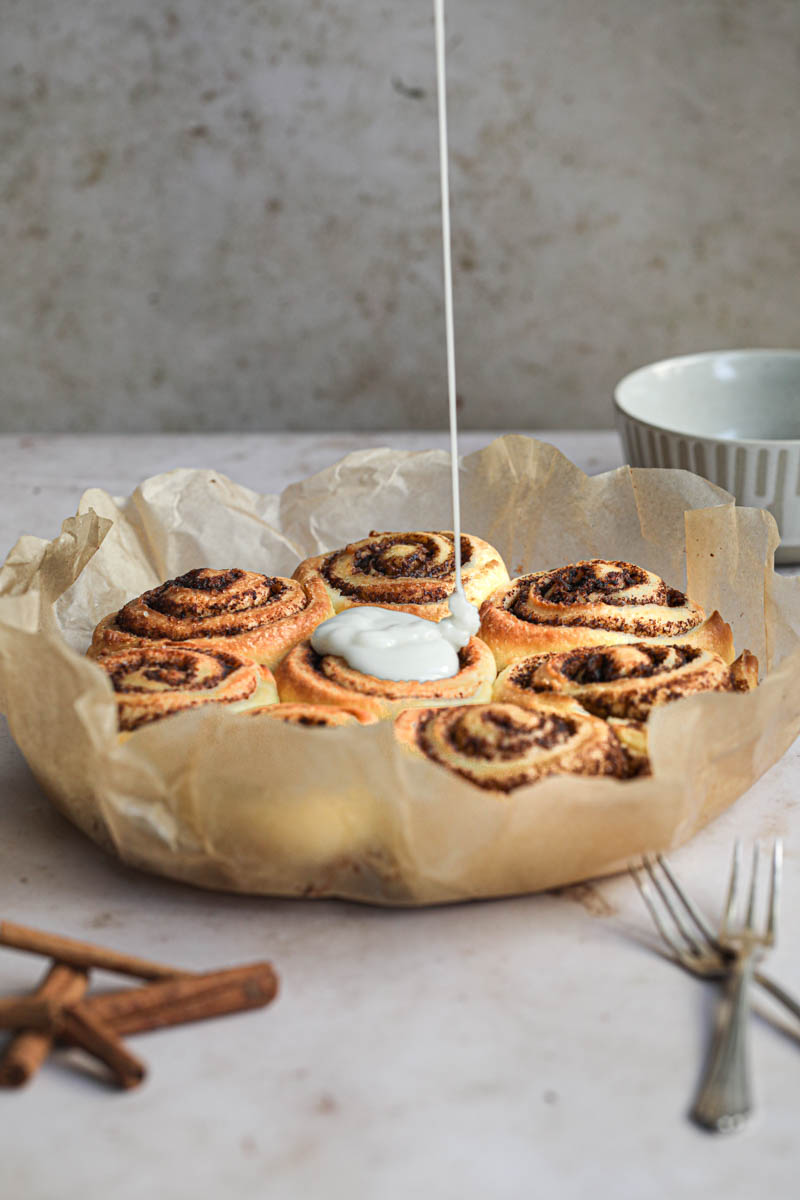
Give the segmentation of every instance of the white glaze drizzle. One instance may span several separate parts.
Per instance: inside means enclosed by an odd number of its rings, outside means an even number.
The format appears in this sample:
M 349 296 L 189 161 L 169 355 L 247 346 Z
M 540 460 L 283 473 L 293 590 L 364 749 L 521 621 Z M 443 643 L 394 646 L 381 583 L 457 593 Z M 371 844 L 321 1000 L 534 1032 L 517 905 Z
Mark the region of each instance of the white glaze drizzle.
M 445 322 L 451 458 L 451 473 L 455 574 L 455 589 L 449 599 L 450 616 L 437 623 L 408 613 L 372 606 L 357 606 L 343 611 L 318 626 L 310 639 L 316 653 L 340 655 L 352 669 L 380 678 L 398 681 L 434 681 L 457 675 L 460 666 L 458 652 L 479 629 L 480 621 L 477 608 L 467 600 L 462 583 L 460 505 L 452 280 L 446 97 L 444 0 L 434 0 L 434 14 L 438 108 Z
M 460 669 L 458 650 L 466 645 L 479 626 L 478 611 L 457 593 L 453 593 L 449 602 L 452 615 L 437 623 L 405 612 L 365 605 L 346 609 L 318 626 L 311 637 L 312 648 L 318 653 L 340 655 L 352 669 L 381 679 L 396 680 L 436 681 L 454 676 Z
M 438 115 L 444 300 L 451 466 L 451 476 L 455 566 L 455 591 L 464 596 L 461 570 L 459 465 L 457 435 L 457 397 L 454 331 L 450 220 L 445 48 L 444 0 L 434 0 L 434 12 Z

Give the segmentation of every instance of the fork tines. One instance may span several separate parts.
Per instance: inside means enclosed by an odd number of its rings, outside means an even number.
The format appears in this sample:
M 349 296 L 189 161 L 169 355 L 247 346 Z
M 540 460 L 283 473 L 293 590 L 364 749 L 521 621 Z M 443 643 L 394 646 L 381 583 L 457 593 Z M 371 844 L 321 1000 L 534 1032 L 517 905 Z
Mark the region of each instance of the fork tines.
M 642 865 L 656 893 L 637 869 L 631 867 L 631 873 L 661 938 L 671 951 L 680 961 L 709 952 L 721 953 L 721 947 L 704 917 L 679 885 L 663 855 L 644 855 Z M 661 911 L 671 919 L 671 929 L 667 927 Z M 661 910 L 655 895 L 661 900 Z M 688 915 L 691 925 L 685 920 Z
M 760 867 L 761 848 L 757 842 L 753 846 L 750 883 L 746 904 L 746 914 L 743 921 L 739 923 L 740 933 L 736 935 L 736 912 L 738 892 L 738 879 L 741 869 L 741 844 L 737 841 L 734 848 L 726 905 L 721 926 L 720 941 L 730 948 L 737 936 L 756 937 L 756 908 Z M 777 911 L 782 869 L 782 844 L 777 838 L 773 843 L 770 867 L 770 877 L 765 928 L 758 940 L 766 946 L 773 946 L 777 931 Z
M 741 845 L 737 842 L 734 850 L 724 917 L 719 937 L 679 883 L 663 854 L 643 856 L 641 864 L 646 876 L 632 865 L 630 870 L 660 936 L 675 957 L 685 965 L 697 968 L 699 958 L 714 955 L 724 961 L 736 953 L 735 939 L 727 940 L 733 926 L 741 867 Z M 766 932 L 761 939 L 766 945 L 773 945 L 777 930 L 777 911 L 781 877 L 782 849 L 780 840 L 775 840 L 772 849 Z M 755 936 L 755 911 L 760 859 L 759 845 L 754 846 L 745 930 L 748 936 Z

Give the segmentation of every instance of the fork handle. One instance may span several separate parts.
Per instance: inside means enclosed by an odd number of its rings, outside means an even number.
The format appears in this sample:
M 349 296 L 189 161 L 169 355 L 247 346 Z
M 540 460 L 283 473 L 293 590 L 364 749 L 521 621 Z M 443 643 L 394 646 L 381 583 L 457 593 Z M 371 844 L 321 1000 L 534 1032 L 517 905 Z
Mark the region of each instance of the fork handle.
M 755 965 L 752 955 L 745 955 L 733 962 L 727 979 L 723 998 L 718 1007 L 716 1026 L 708 1059 L 698 1095 L 691 1114 L 696 1121 L 707 1129 L 717 1132 L 728 1132 L 740 1128 L 752 1109 L 749 1076 L 749 1063 L 747 1033 L 750 1004 L 750 985 Z

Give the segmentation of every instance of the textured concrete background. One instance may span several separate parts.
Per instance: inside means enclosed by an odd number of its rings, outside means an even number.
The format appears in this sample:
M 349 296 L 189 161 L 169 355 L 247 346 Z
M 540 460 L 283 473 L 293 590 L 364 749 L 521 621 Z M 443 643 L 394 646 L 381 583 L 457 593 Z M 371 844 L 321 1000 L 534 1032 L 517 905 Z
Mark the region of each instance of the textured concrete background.
M 433 47 L 430 0 L 167 0 L 1 0 L 0 17 L 0 424 L 2 430 L 368 429 L 442 426 L 445 421 Z M 610 388 L 626 370 L 654 358 L 700 347 L 800 344 L 800 3 L 782 0 L 450 0 L 448 10 L 456 326 L 462 418 L 467 427 L 604 426 L 611 424 Z

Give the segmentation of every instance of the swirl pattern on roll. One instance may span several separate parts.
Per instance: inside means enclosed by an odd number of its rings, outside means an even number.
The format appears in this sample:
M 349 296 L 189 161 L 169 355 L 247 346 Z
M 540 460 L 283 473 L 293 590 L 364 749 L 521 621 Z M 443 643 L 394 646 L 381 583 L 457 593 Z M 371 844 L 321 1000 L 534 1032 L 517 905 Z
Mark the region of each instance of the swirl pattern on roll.
M 362 673 L 350 667 L 343 658 L 335 655 L 319 655 L 308 642 L 295 647 L 276 669 L 276 680 L 281 701 L 321 704 L 364 711 L 377 720 L 393 717 L 406 708 L 435 704 L 468 704 L 489 700 L 496 671 L 492 654 L 478 638 L 472 638 L 459 653 L 459 672 L 451 677 L 434 681 L 387 680 Z
M 544 656 L 533 656 L 506 668 L 497 679 L 493 692 L 495 699 L 518 704 L 538 703 L 542 694 L 556 694 L 573 699 L 597 717 L 645 721 L 653 708 L 697 693 L 747 690 L 757 682 L 758 661 L 747 650 L 730 668 L 718 654 L 685 643 L 657 645 L 644 643 L 591 647 Z
M 309 728 L 335 727 L 373 723 L 375 719 L 368 711 L 353 709 L 349 710 L 336 708 L 321 704 L 281 702 L 275 704 L 250 710 L 250 715 Z
M 455 586 L 455 559 L 454 536 L 452 532 L 372 532 L 368 537 L 335 551 L 307 559 L 295 571 L 294 578 L 304 583 L 314 577 L 322 580 L 336 611 L 357 605 L 372 605 L 399 609 L 437 621 L 448 615 L 447 601 Z M 482 539 L 465 534 L 461 536 L 462 577 L 466 598 L 476 606 L 497 587 L 508 580 L 508 573 L 497 551 Z
M 564 774 L 625 776 L 625 762 L 618 740 L 606 724 L 575 707 L 556 711 L 546 706 L 535 709 L 502 702 L 461 708 L 429 708 L 402 713 L 395 723 L 396 736 L 405 745 L 481 788 L 501 792 L 508 792 L 550 776 Z
M 122 731 L 132 731 L 144 724 L 202 705 L 221 703 L 239 711 L 276 702 L 278 698 L 273 676 L 269 669 L 227 652 L 189 643 L 181 644 L 158 643 L 105 654 L 95 661 L 109 676 L 117 701 L 119 726 Z
M 334 614 L 323 585 L 312 580 L 305 586 L 292 579 L 269 576 L 236 568 L 224 570 L 197 568 L 144 593 L 101 621 L 94 633 L 90 654 L 94 656 L 130 646 L 158 642 L 181 642 L 201 639 L 211 647 L 223 649 L 268 666 L 274 666 L 293 645 L 308 637 L 318 624 Z
M 715 651 L 729 662 L 734 657 L 731 631 L 716 611 L 708 619 L 703 609 L 678 590 L 667 585 L 659 576 L 631 563 L 621 561 L 589 560 L 554 569 L 521 576 L 493 593 L 482 605 L 480 636 L 492 647 L 500 669 L 530 654 L 556 652 L 584 646 L 639 642 L 685 642 Z

